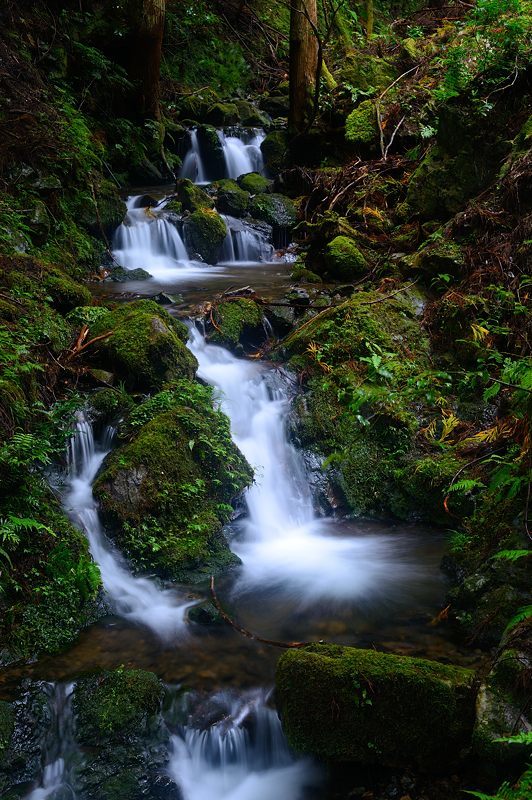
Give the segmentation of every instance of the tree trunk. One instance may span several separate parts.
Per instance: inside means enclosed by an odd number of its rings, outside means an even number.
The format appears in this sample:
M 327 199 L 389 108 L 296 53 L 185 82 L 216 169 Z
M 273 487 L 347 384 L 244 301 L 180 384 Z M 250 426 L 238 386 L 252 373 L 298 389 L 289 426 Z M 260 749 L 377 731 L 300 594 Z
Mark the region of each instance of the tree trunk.
M 289 69 L 290 89 L 289 130 L 291 135 L 296 135 L 305 131 L 313 113 L 313 98 L 318 62 L 318 33 L 317 0 L 291 0 L 290 35 L 290 65 Z
M 130 76 L 135 87 L 137 112 L 144 118 L 160 119 L 160 70 L 165 14 L 165 0 L 130 0 L 130 20 L 132 35 L 129 61 L 130 65 Z

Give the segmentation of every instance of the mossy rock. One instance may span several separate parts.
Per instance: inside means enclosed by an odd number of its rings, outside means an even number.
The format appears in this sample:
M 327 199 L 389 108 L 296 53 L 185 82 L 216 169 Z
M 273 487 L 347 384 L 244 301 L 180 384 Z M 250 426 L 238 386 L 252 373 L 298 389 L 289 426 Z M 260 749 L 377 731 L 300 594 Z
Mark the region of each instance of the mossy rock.
M 395 476 L 395 483 L 398 489 L 391 501 L 392 511 L 400 518 L 408 517 L 414 508 L 418 517 L 435 523 L 446 524 L 449 518 L 444 506 L 444 501 L 452 481 L 463 465 L 452 453 L 439 453 L 409 460 L 405 466 L 398 467 Z M 449 501 L 454 514 L 460 514 L 464 509 L 464 501 L 458 497 Z
M 128 387 L 149 390 L 157 389 L 166 381 L 182 377 L 193 377 L 197 366 L 196 360 L 186 346 L 188 332 L 184 324 L 174 319 L 155 302 L 148 300 L 139 300 L 114 308 L 90 326 L 90 335 L 94 337 L 103 336 L 92 348 L 91 360 L 120 376 Z
M 266 112 L 274 118 L 283 118 L 288 116 L 289 110 L 289 102 L 288 93 L 284 94 L 268 95 L 264 95 L 260 100 L 260 108 Z
M 312 645 L 307 648 L 287 651 L 279 661 L 276 677 L 276 695 L 284 730 L 290 744 L 296 751 L 313 755 L 328 762 L 403 768 L 411 763 L 425 770 L 451 763 L 470 740 L 474 718 L 475 680 L 473 670 L 440 664 L 436 662 L 332 645 Z
M 240 176 L 237 180 L 238 185 L 244 190 L 253 195 L 261 194 L 270 191 L 273 182 L 269 179 L 257 173 L 248 173 Z
M 76 729 L 78 741 L 86 745 L 100 745 L 103 740 L 121 741 L 146 733 L 160 707 L 164 690 L 162 683 L 154 673 L 137 669 L 125 669 L 121 668 L 77 681 L 74 693 L 73 705 L 76 716 Z
M 322 279 L 319 275 L 312 271 L 307 269 L 303 266 L 297 266 L 292 270 L 291 277 L 294 281 L 305 283 L 322 283 Z
M 217 102 L 210 107 L 207 111 L 204 118 L 205 122 L 211 125 L 221 127 L 234 124 L 239 121 L 239 110 L 236 104 Z
M 62 271 L 54 267 L 50 267 L 43 273 L 42 284 L 51 298 L 54 308 L 62 313 L 66 313 L 78 306 L 83 306 L 90 305 L 92 298 L 90 291 L 83 285 L 74 281 Z
M 366 53 L 351 52 L 345 60 L 337 76 L 340 82 L 347 83 L 356 88 L 365 91 L 383 89 L 387 88 L 398 74 L 396 69 L 388 60 Z
M 530 746 L 502 741 L 505 738 L 527 732 L 529 728 L 526 717 L 523 713 L 523 708 L 526 708 L 526 695 L 515 692 L 511 686 L 500 687 L 494 679 L 493 670 L 479 689 L 476 705 L 476 719 L 472 742 L 474 752 L 483 765 L 489 766 L 494 774 L 502 768 L 514 770 L 524 767 L 530 755 Z
M 249 193 L 240 187 L 236 181 L 229 179 L 216 182 L 213 186 L 216 192 L 216 207 L 219 212 L 238 218 L 244 216 L 248 209 L 250 197 Z
M 248 101 L 239 99 L 234 101 L 234 103 L 238 111 L 239 122 L 244 126 L 255 127 L 266 127 L 270 122 L 269 116 Z
M 181 210 L 192 212 L 202 209 L 212 209 L 214 206 L 214 201 L 212 197 L 200 187 L 196 185 L 191 181 L 187 179 L 179 179 L 176 184 L 176 198 L 181 205 Z
M 254 301 L 247 299 L 238 299 L 219 303 L 216 308 L 215 315 L 217 328 L 213 329 L 208 338 L 213 342 L 235 349 L 237 345 L 243 346 L 245 350 L 254 350 L 263 343 L 265 336 L 265 331 L 263 323 L 263 314 L 261 308 Z
M 211 126 L 202 125 L 197 128 L 197 135 L 200 152 L 207 174 L 211 180 L 218 180 L 226 177 L 226 166 L 224 153 L 222 144 L 217 129 Z
M 327 274 L 332 278 L 342 280 L 347 280 L 359 277 L 365 274 L 368 270 L 368 264 L 364 256 L 357 245 L 355 241 L 345 236 L 341 235 L 334 238 L 326 247 L 324 257 L 324 262 Z
M 285 196 L 280 194 L 258 194 L 251 201 L 249 209 L 250 215 L 255 218 L 266 222 L 278 228 L 291 229 L 295 224 L 297 217 L 296 208 L 293 202 Z
M 365 100 L 350 113 L 346 121 L 346 130 L 345 135 L 347 141 L 355 145 L 370 146 L 377 145 L 379 138 L 379 133 L 375 106 L 372 100 Z
M 193 253 L 199 254 L 204 261 L 210 264 L 216 264 L 220 255 L 221 249 L 227 233 L 226 225 L 221 217 L 216 211 L 209 209 L 199 209 L 191 214 L 185 221 L 185 227 L 186 241 Z
M 289 142 L 287 133 L 283 130 L 274 130 L 267 134 L 261 145 L 261 149 L 267 169 L 272 175 L 276 175 L 288 166 L 289 160 Z
M 95 484 L 94 491 L 118 544 L 140 568 L 155 570 L 159 575 L 177 580 L 190 580 L 225 568 L 238 561 L 230 551 L 220 529 L 231 513 L 230 503 L 250 482 L 253 473 L 232 441 L 227 417 L 212 408 L 212 393 L 209 388 L 187 381 L 181 381 L 146 401 L 131 418 L 135 425 L 146 420 L 140 428 L 133 426 L 134 439 L 110 454 Z
M 465 261 L 464 254 L 461 247 L 458 243 L 444 235 L 440 235 L 427 243 L 415 253 L 411 260 L 412 265 L 423 272 L 430 277 L 435 277 L 441 274 L 447 274 L 457 278 L 465 269 Z
M 141 268 L 129 269 L 119 266 L 115 266 L 110 271 L 107 280 L 120 283 L 135 281 L 144 281 L 149 279 L 153 276 L 148 272 Z

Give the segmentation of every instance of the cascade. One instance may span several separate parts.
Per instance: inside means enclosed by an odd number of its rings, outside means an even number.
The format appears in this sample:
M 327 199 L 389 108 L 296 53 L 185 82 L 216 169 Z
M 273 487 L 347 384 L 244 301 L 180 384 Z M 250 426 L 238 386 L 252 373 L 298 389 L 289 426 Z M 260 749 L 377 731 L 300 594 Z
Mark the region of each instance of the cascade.
M 113 254 L 118 264 L 127 269 L 143 268 L 155 276 L 168 274 L 169 268 L 183 268 L 189 266 L 189 259 L 186 247 L 176 225 L 163 216 L 153 212 L 147 213 L 145 208 L 138 207 L 139 196 L 130 196 L 127 201 L 127 214 L 125 220 L 117 229 L 113 238 Z
M 410 556 L 411 540 L 407 535 L 386 536 L 354 534 L 344 523 L 319 517 L 316 512 L 302 455 L 289 440 L 285 426 L 290 396 L 286 380 L 279 380 L 279 373 L 259 363 L 237 358 L 224 348 L 208 344 L 197 328 L 191 328 L 189 347 L 199 361 L 199 376 L 219 390 L 221 407 L 230 420 L 233 439 L 255 471 L 255 481 L 245 494 L 248 516 L 239 522 L 240 533 L 233 539 L 231 547 L 244 563 L 236 586 L 239 592 L 275 591 L 279 595 L 286 595 L 302 606 L 324 601 L 340 604 L 345 601 L 395 603 L 411 599 L 410 587 L 420 587 L 427 578 Z
M 225 177 L 235 179 L 241 175 L 253 172 L 263 173 L 264 168 L 264 162 L 260 146 L 265 137 L 263 129 L 254 129 L 250 132 L 242 129 L 237 136 L 234 128 L 231 133 L 227 134 L 222 130 L 217 131 L 222 148 L 225 165 Z M 191 146 L 185 157 L 180 173 L 180 177 L 189 179 L 198 184 L 205 184 L 214 180 L 207 173 L 198 138 L 197 129 L 191 129 Z
M 191 604 L 184 602 L 174 590 L 160 589 L 155 581 L 147 578 L 134 576 L 121 556 L 110 544 L 104 534 L 92 488 L 94 480 L 106 456 L 110 450 L 114 432 L 112 428 L 107 428 L 100 443 L 95 441 L 92 425 L 83 413 L 79 412 L 74 432 L 69 443 L 68 456 L 68 484 L 63 503 L 72 520 L 87 536 L 92 556 L 100 569 L 104 588 L 116 612 L 126 619 L 146 625 L 162 638 L 169 639 L 185 633 L 185 612 Z
M 26 800 L 46 800 L 50 795 L 59 796 L 65 800 L 76 797 L 71 786 L 71 770 L 73 757 L 77 752 L 73 731 L 73 718 L 71 706 L 72 684 L 48 684 L 45 688 L 48 698 L 48 705 L 50 721 L 50 726 L 43 743 L 42 752 L 43 759 L 42 774 L 36 787 L 32 789 L 26 797 Z
M 209 698 L 207 711 L 216 712 L 218 720 L 205 729 L 194 724 L 194 717 L 172 737 L 169 770 L 171 777 L 181 788 L 184 800 L 271 800 L 300 800 L 304 795 L 305 788 L 319 782 L 319 775 L 315 766 L 307 759 L 295 759 L 288 749 L 277 714 L 266 705 L 268 694 L 265 690 L 255 690 L 240 693 L 220 692 Z
M 267 262 L 272 260 L 274 255 L 273 247 L 260 232 L 238 219 L 222 214 L 227 230 L 227 235 L 224 242 L 219 263 L 248 263 Z

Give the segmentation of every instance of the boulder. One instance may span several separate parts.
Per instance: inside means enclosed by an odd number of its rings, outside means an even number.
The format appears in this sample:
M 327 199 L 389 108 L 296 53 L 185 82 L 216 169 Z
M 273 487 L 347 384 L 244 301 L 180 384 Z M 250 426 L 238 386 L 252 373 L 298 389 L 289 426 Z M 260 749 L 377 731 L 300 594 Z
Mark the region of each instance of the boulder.
M 224 178 L 226 174 L 226 166 L 222 143 L 217 131 L 214 127 L 205 125 L 200 125 L 197 130 L 198 143 L 201 155 L 205 168 L 210 179 L 215 180 Z
M 215 310 L 216 325 L 209 337 L 211 341 L 221 344 L 234 350 L 240 345 L 245 350 L 255 350 L 264 342 L 266 335 L 264 327 L 262 309 L 252 300 L 243 298 L 219 303 Z
M 365 257 L 360 250 L 354 240 L 344 235 L 341 235 L 334 238 L 326 247 L 324 257 L 324 262 L 327 274 L 332 278 L 342 280 L 347 280 L 359 277 L 365 274 L 368 270 L 368 264 Z
M 220 255 L 221 248 L 227 234 L 227 230 L 224 221 L 216 211 L 204 208 L 196 210 L 185 221 L 184 226 L 187 244 L 192 252 L 199 254 L 204 261 L 210 264 L 216 264 Z
M 271 180 L 257 173 L 247 173 L 239 177 L 237 181 L 238 185 L 244 190 L 253 195 L 259 194 L 267 192 L 271 189 L 272 184 Z
M 238 185 L 235 180 L 225 179 L 216 183 L 213 188 L 216 190 L 216 209 L 222 213 L 238 218 L 244 216 L 248 208 L 250 197 L 249 193 Z
M 474 721 L 475 681 L 473 671 L 426 660 L 339 646 L 318 644 L 286 652 L 279 661 L 276 677 L 276 695 L 284 729 L 290 744 L 296 751 L 311 754 L 328 762 L 403 768 L 408 763 L 427 770 L 452 762 L 470 741 Z
M 293 202 L 285 196 L 280 194 L 259 194 L 253 198 L 250 204 L 249 212 L 252 217 L 266 222 L 275 227 L 288 229 L 292 228 L 297 219 L 296 208 Z
M 285 130 L 273 130 L 266 136 L 261 145 L 261 149 L 267 169 L 272 175 L 276 175 L 286 167 L 288 162 L 288 136 Z
M 191 181 L 187 179 L 179 179 L 176 184 L 176 200 L 181 203 L 181 211 L 186 211 L 193 212 L 200 209 L 213 208 L 214 204 L 214 200 L 200 187 L 196 185 Z
M 348 116 L 346 122 L 346 140 L 352 144 L 365 146 L 376 145 L 379 140 L 379 133 L 375 106 L 372 100 L 365 100 L 356 107 Z
M 205 122 L 212 125 L 221 127 L 234 124 L 239 121 L 239 110 L 236 104 L 217 102 L 208 109 L 205 115 Z
M 196 360 L 186 346 L 188 332 L 184 324 L 174 319 L 155 302 L 148 300 L 139 300 L 115 308 L 97 319 L 90 327 L 90 338 L 101 336 L 91 349 L 90 359 L 101 367 L 117 374 L 128 387 L 150 391 L 159 388 L 165 381 L 183 377 L 193 377 L 197 365 Z

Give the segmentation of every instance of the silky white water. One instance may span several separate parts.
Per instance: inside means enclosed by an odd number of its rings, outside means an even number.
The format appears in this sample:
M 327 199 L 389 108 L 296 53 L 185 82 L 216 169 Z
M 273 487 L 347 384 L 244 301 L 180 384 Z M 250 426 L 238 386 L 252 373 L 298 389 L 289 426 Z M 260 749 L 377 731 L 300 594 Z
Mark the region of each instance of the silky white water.
M 224 172 L 226 178 L 236 179 L 242 175 L 252 172 L 262 173 L 264 169 L 264 162 L 260 146 L 265 137 L 263 129 L 255 129 L 250 133 L 244 130 L 239 136 L 227 135 L 221 130 L 217 131 L 222 149 L 225 167 Z M 191 137 L 191 146 L 183 161 L 179 177 L 188 179 L 198 184 L 205 184 L 213 181 L 215 176 L 209 175 L 201 149 L 196 128 L 190 131 Z
M 333 520 L 317 517 L 302 457 L 288 439 L 285 422 L 290 405 L 285 381 L 275 379 L 274 370 L 257 363 L 236 358 L 224 348 L 207 344 L 200 332 L 192 328 L 189 346 L 199 362 L 199 376 L 219 390 L 221 407 L 230 419 L 233 439 L 255 471 L 255 482 L 245 495 L 249 515 L 241 524 L 241 535 L 232 540 L 231 547 L 242 560 L 243 566 L 236 591 L 274 591 L 278 594 L 288 595 L 302 605 L 324 601 L 391 602 L 408 597 L 409 585 L 423 580 L 425 576 L 409 554 L 411 539 L 407 536 L 346 535 L 345 527 Z
M 272 261 L 274 254 L 273 246 L 265 239 L 264 235 L 239 219 L 226 215 L 221 215 L 226 225 L 227 235 L 223 245 L 219 263 L 235 264 L 240 263 L 255 263 Z
M 316 768 L 308 759 L 295 759 L 288 749 L 277 714 L 266 705 L 267 693 L 263 689 L 239 693 L 220 692 L 211 699 L 211 704 L 220 709 L 223 718 L 204 729 L 189 724 L 172 737 L 169 772 L 182 791 L 184 800 L 301 800 L 307 786 L 320 781 Z
M 176 591 L 161 589 L 153 580 L 132 575 L 125 562 L 107 540 L 103 532 L 97 505 L 92 492 L 92 485 L 103 461 L 111 448 L 112 430 L 108 428 L 101 443 L 96 443 L 91 424 L 80 411 L 69 447 L 68 489 L 64 499 L 64 505 L 71 518 L 87 536 L 92 556 L 100 569 L 103 586 L 116 613 L 129 620 L 146 625 L 166 640 L 185 635 L 185 613 L 191 604 L 184 601 Z

